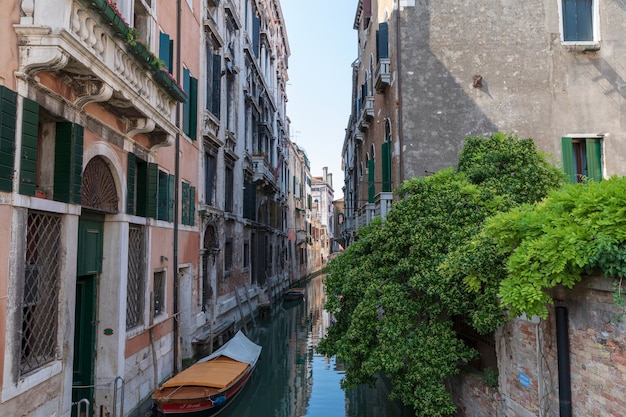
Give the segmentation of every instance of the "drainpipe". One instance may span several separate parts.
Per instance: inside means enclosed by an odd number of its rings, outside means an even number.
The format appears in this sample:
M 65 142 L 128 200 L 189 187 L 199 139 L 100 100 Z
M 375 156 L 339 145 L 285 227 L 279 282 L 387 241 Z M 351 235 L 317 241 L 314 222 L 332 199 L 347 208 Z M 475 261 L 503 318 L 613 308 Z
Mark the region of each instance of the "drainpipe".
M 178 348 L 179 328 L 179 299 L 178 254 L 178 218 L 179 204 L 180 162 L 179 158 L 180 148 L 181 103 L 177 100 L 176 109 L 176 126 L 175 149 L 175 183 L 174 192 L 175 196 L 174 201 L 173 258 L 174 269 L 173 274 L 173 358 L 174 365 L 173 368 L 174 374 L 178 373 L 179 352 Z M 181 28 L 182 24 L 181 19 L 181 0 L 177 0 L 177 8 L 176 12 L 177 18 L 176 39 L 176 62 L 177 80 L 181 81 Z
M 556 331 L 557 347 L 558 369 L 559 401 L 560 417 L 572 417 L 571 392 L 570 365 L 568 330 L 568 312 L 566 307 L 559 306 L 555 308 L 556 314 Z
M 396 7 L 395 48 L 395 58 L 397 75 L 396 90 L 397 109 L 396 107 L 397 117 L 398 151 L 398 181 L 397 185 L 400 185 L 404 181 L 403 156 L 403 133 L 402 110 L 402 94 L 401 81 L 402 77 L 401 62 L 401 47 L 400 32 L 401 34 L 400 26 L 401 22 L 400 15 L 400 0 L 396 0 Z

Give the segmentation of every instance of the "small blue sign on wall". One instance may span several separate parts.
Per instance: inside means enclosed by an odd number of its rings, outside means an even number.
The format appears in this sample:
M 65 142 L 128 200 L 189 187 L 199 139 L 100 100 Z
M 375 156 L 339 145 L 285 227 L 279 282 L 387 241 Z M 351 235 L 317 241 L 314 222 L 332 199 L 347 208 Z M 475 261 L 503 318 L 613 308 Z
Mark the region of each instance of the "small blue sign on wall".
M 526 388 L 530 387 L 530 380 L 529 376 L 522 372 L 519 372 L 519 381 L 522 386 Z

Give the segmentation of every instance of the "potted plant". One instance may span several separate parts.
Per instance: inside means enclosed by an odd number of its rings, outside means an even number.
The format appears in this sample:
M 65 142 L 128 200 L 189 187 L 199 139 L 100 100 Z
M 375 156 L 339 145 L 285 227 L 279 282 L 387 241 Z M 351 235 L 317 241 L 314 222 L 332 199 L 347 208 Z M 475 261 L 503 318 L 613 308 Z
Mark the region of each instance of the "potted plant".
M 35 193 L 34 195 L 35 197 L 40 198 L 47 199 L 47 191 L 38 187 L 35 189 Z

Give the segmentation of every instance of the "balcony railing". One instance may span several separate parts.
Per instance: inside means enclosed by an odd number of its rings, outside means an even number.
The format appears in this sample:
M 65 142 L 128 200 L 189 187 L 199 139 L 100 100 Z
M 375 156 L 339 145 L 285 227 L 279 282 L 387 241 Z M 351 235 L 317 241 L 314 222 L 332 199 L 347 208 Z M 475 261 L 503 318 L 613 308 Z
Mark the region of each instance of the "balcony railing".
M 253 172 L 253 182 L 261 182 L 266 185 L 276 188 L 276 177 L 272 168 L 265 154 L 261 153 L 256 153 L 251 155 L 252 166 Z
M 354 225 L 356 231 L 367 225 L 376 217 L 380 217 L 384 220 L 392 207 L 393 197 L 393 192 L 380 192 L 375 197 L 374 203 L 367 203 L 356 211 L 354 218 Z
M 391 77 L 390 72 L 390 58 L 380 58 L 378 61 L 375 73 L 375 88 L 377 92 L 383 92 L 386 87 L 389 86 Z
M 186 101 L 186 96 L 181 87 L 169 73 L 159 67 L 158 59 L 140 42 L 129 34 L 130 29 L 115 7 L 106 0 L 75 0 L 69 3 L 65 0 L 48 0 L 44 2 L 34 2 L 15 29 L 18 37 L 19 53 L 19 73 L 25 80 L 45 70 L 67 80 L 73 89 L 75 106 L 82 107 L 96 101 L 113 113 L 126 117 L 134 124 L 154 127 L 150 134 L 151 145 L 162 145 L 171 143 L 176 132 L 175 121 L 175 106 L 177 101 Z
M 367 95 L 362 100 L 362 104 L 359 110 L 358 121 L 358 127 L 361 131 L 365 131 L 369 128 L 370 122 L 374 116 L 374 95 Z
M 375 216 L 380 217 L 384 220 L 391 209 L 393 200 L 393 192 L 381 192 L 375 196 Z
M 303 230 L 298 230 L 296 233 L 297 244 L 299 244 L 307 241 L 307 232 Z

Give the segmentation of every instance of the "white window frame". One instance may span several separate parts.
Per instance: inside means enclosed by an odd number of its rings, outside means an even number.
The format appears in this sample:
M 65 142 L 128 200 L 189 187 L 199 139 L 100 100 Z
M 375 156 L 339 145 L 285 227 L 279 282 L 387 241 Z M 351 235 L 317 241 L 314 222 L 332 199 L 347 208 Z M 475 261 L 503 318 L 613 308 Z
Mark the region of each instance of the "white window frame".
M 562 44 L 567 45 L 598 46 L 601 40 L 599 12 L 599 0 L 592 0 L 592 33 L 593 41 L 564 41 L 564 27 L 563 4 L 563 0 L 557 0 L 558 5 L 559 27 L 560 39 Z

